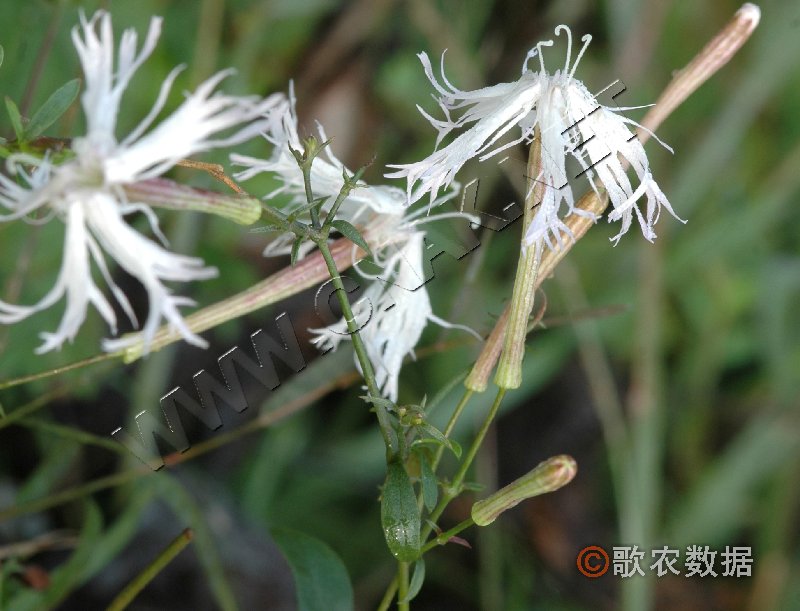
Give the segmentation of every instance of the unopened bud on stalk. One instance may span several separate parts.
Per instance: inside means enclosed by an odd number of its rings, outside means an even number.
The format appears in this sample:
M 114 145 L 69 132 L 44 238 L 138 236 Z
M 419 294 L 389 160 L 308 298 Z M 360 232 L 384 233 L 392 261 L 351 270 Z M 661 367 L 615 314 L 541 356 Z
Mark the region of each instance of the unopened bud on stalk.
M 639 139 L 643 142 L 647 140 L 653 131 L 687 98 L 729 61 L 749 38 L 760 21 L 760 8 L 752 3 L 745 3 L 725 26 L 694 58 L 686 67 L 675 73 L 673 79 L 640 124 L 643 129 L 638 130 Z
M 471 516 L 475 524 L 479 526 L 485 526 L 491 524 L 502 513 L 529 498 L 558 490 L 573 480 L 577 472 L 577 462 L 569 455 L 559 455 L 544 461 L 527 474 L 501 489 L 486 499 L 476 502 L 472 507 Z

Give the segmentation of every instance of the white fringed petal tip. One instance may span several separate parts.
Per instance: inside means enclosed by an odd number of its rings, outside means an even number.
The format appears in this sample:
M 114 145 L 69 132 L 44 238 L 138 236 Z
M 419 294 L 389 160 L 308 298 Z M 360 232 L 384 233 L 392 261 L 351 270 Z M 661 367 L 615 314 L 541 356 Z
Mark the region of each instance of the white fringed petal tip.
M 423 216 L 424 209 L 409 211 L 404 192 L 396 187 L 361 183 L 342 202 L 336 216 L 360 227 L 371 244 L 374 264 L 381 269 L 378 275 L 370 275 L 354 264 L 355 269 L 362 277 L 372 280 L 361 299 L 351 307 L 380 391 L 393 402 L 397 400 L 399 376 L 405 356 L 411 355 L 429 321 L 448 327 L 453 326 L 433 314 L 425 284 L 423 260 L 424 233 L 419 226 L 432 221 L 453 216 L 473 220 L 468 214 L 452 212 Z M 267 195 L 267 199 L 282 193 L 289 196 L 288 210 L 298 212 L 302 221 L 309 222 L 304 177 L 290 149 L 303 150 L 298 130 L 294 91 L 290 85 L 288 98 L 275 114 L 264 136 L 274 148 L 268 160 L 236 155 L 231 156 L 233 163 L 246 167 L 235 177 L 246 180 L 262 172 L 272 173 L 279 181 L 281 187 Z M 344 185 L 343 172 L 352 174 L 334 154 L 329 145 L 314 161 L 311 167 L 311 185 L 314 199 L 324 199 L 321 209 L 327 215 Z M 343 340 L 350 340 L 345 320 L 341 319 L 327 327 L 311 330 L 316 336 L 312 341 L 321 351 L 335 350 Z M 264 255 L 289 254 L 294 234 L 284 234 L 271 242 L 265 250 Z M 434 207 L 456 196 L 453 190 L 433 203 Z M 323 127 L 317 124 L 320 142 L 328 140 Z M 301 256 L 311 249 L 310 243 L 307 249 L 301 248 Z
M 66 310 L 56 332 L 40 334 L 44 341 L 37 353 L 57 349 L 74 338 L 85 319 L 89 304 L 94 306 L 116 334 L 116 314 L 92 277 L 92 261 L 100 272 L 120 308 L 137 325 L 129 299 L 112 280 L 104 258 L 108 255 L 142 284 L 148 294 L 149 310 L 140 337 L 104 341 L 104 349 L 114 351 L 129 343 L 144 340 L 144 353 L 163 318 L 190 343 L 202 346 L 206 343 L 188 329 L 177 307 L 194 304 L 189 298 L 173 296 L 163 281 L 189 281 L 211 278 L 218 273 L 196 258 L 175 254 L 134 230 L 123 217 L 137 211 L 145 214 L 153 232 L 163 240 L 153 211 L 145 203 L 128 201 L 122 187 L 163 174 L 181 159 L 214 148 L 240 143 L 261 132 L 282 96 L 261 99 L 226 96 L 214 90 L 229 71 L 220 72 L 200 85 L 178 108 L 157 125 L 152 125 L 165 104 L 172 84 L 180 69 L 173 70 L 164 82 L 151 111 L 129 135 L 119 142 L 115 133 L 121 98 L 134 73 L 153 52 L 160 34 L 161 18 L 153 17 L 142 47 L 137 53 L 137 33 L 127 29 L 121 37 L 115 63 L 115 46 L 110 14 L 100 10 L 87 20 L 82 13 L 79 27 L 73 28 L 72 37 L 84 74 L 85 89 L 81 99 L 87 125 L 87 135 L 73 139 L 74 158 L 56 166 L 51 161 L 20 154 L 9 157 L 6 169 L 22 183 L 0 174 L 0 205 L 10 212 L 0 217 L 4 221 L 22 218 L 42 208 L 65 223 L 62 266 L 54 286 L 38 303 L 27 307 L 0 302 L 0 323 L 15 323 L 66 298 Z M 34 167 L 29 173 L 24 166 Z
M 654 227 L 663 206 L 675 217 L 669 201 L 653 178 L 644 149 L 629 127 L 639 125 L 619 112 L 626 109 L 603 106 L 574 75 L 578 64 L 591 39 L 588 35 L 582 37 L 583 46 L 572 63 L 572 36 L 568 27 L 561 25 L 555 29 L 556 36 L 565 33 L 567 38 L 567 57 L 563 68 L 550 75 L 545 68 L 541 48 L 554 45 L 552 40 L 540 42 L 527 54 L 520 79 L 511 83 L 503 83 L 474 91 L 460 91 L 448 81 L 444 73 L 442 55 L 441 82 L 436 78 L 426 53 L 419 54 L 426 74 L 438 95 L 437 101 L 445 116 L 445 120 L 436 120 L 422 112 L 438 132 L 437 146 L 451 132 L 458 134 L 451 143 L 416 163 L 391 166 L 399 170 L 386 176 L 407 179 L 409 203 L 429 194 L 433 199 L 441 188 L 447 187 L 468 160 L 475 157 L 483 161 L 521 142 L 530 142 L 537 126 L 542 140 L 542 172 L 535 180 L 546 185 L 541 203 L 524 237 L 525 246 L 546 244 L 551 249 L 559 248 L 565 226 L 562 220 L 568 213 L 575 212 L 573 194 L 566 168 L 567 157 L 577 160 L 594 191 L 605 189 L 613 206 L 608 220 L 621 220 L 621 231 L 613 238 L 616 242 L 630 227 L 635 216 L 646 239 L 655 239 Z M 625 171 L 626 162 L 632 167 L 638 179 L 638 185 L 633 186 Z M 500 143 L 500 139 L 519 126 L 520 132 L 509 142 Z M 540 66 L 538 71 L 528 70 L 528 62 L 538 56 Z M 646 207 L 643 213 L 637 201 L 646 197 Z
M 436 316 L 433 312 L 425 284 L 423 263 L 424 233 L 420 231 L 411 232 L 402 245 L 384 262 L 382 275 L 367 287 L 362 298 L 353 307 L 353 314 L 375 374 L 376 383 L 383 395 L 392 401 L 397 401 L 399 376 L 405 357 L 414 355 L 414 349 L 429 321 L 445 327 L 459 328 L 471 332 L 481 339 L 474 331 L 466 327 L 449 323 Z M 312 342 L 322 350 L 335 349 L 343 339 L 350 339 L 344 319 L 328 327 L 310 330 L 318 336 Z
M 282 209 L 284 213 L 295 213 L 307 207 L 304 176 L 291 150 L 302 151 L 303 147 L 299 133 L 293 84 L 290 84 L 288 95 L 277 108 L 263 136 L 273 148 L 271 156 L 266 160 L 237 154 L 230 155 L 233 164 L 246 168 L 235 174 L 236 180 L 245 181 L 261 173 L 271 173 L 278 179 L 281 185 L 264 198 L 270 199 L 282 194 L 289 197 L 287 205 Z M 399 223 L 406 212 L 406 198 L 401 188 L 384 185 L 370 185 L 361 180 L 341 203 L 336 217 L 347 221 L 354 225 L 363 225 L 376 217 L 387 219 L 391 218 Z M 314 199 L 324 199 L 321 209 L 323 216 L 328 213 L 344 185 L 344 173 L 353 174 L 334 154 L 331 146 L 326 146 L 312 163 L 310 181 Z M 265 256 L 285 255 L 290 253 L 295 236 L 289 232 L 270 242 L 264 252 Z M 328 139 L 323 127 L 317 123 L 318 140 L 325 143 Z M 309 242 L 301 246 L 300 255 L 305 256 L 314 246 Z M 306 210 L 301 213 L 301 219 L 310 223 L 310 213 Z

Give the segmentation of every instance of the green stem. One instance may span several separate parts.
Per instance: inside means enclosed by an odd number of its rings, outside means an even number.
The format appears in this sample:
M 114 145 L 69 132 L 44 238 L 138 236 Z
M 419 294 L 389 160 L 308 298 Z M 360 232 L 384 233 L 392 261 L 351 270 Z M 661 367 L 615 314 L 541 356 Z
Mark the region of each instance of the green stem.
M 280 407 L 261 414 L 255 419 L 240 427 L 197 444 L 185 453 L 176 452 L 165 457 L 165 462 L 169 467 L 198 457 L 236 440 L 245 435 L 273 426 L 301 410 L 309 407 L 313 401 L 318 400 L 333 389 L 342 386 L 342 379 L 338 378 L 319 389 L 315 389 Z M 142 465 L 82 485 L 64 490 L 52 495 L 0 509 L 0 523 L 18 516 L 45 510 L 97 492 L 119 486 L 140 477 L 151 475 L 156 476 L 150 468 Z
M 407 562 L 398 562 L 398 571 L 397 575 L 398 587 L 397 597 L 398 599 L 398 609 L 401 611 L 410 611 L 410 602 L 407 600 L 409 587 L 409 567 Z
M 455 408 L 443 432 L 444 437 L 448 439 L 452 432 L 466 405 L 472 396 L 474 391 L 466 388 L 464 394 Z M 444 444 L 437 447 L 431 466 L 432 471 L 435 473 L 443 455 L 445 448 Z
M 317 244 L 328 268 L 343 314 L 363 376 L 367 385 L 369 395 L 377 398 L 381 396 L 375 377 L 374 372 L 349 303 L 346 292 L 334 260 L 330 252 L 326 239 L 321 239 Z M 388 411 L 385 406 L 373 404 L 386 448 L 387 456 L 387 463 L 396 455 L 397 445 L 394 440 L 394 433 Z
M 313 228 L 307 235 L 317 246 L 324 260 L 333 284 L 361 370 L 370 396 L 377 398 L 381 396 L 374 372 L 350 305 L 338 268 L 329 248 L 328 241 L 331 223 L 338 208 L 355 185 L 355 181 L 345 180 L 328 216 L 324 227 L 320 225 L 318 212 L 314 201 L 311 183 L 311 169 L 314 158 L 321 148 L 313 141 L 309 141 L 303 155 L 294 153 L 303 173 L 306 198 L 310 209 Z M 397 455 L 397 443 L 388 410 L 385 406 L 373 404 L 385 445 L 387 464 Z
M 320 230 L 327 236 L 332 223 L 341 205 L 349 194 L 351 189 L 346 179 L 343 187 L 340 191 L 330 210 L 327 214 L 326 218 Z
M 397 575 L 395 575 L 388 587 L 376 611 L 388 611 L 391 603 L 398 588 L 398 579 Z
M 270 206 L 262 206 L 262 215 L 270 225 L 277 227 L 280 231 L 293 233 L 298 237 L 306 237 L 313 240 L 319 237 L 315 231 L 296 220 L 291 220 L 280 211 Z
M 466 529 L 475 524 L 473 518 L 468 518 L 449 530 L 438 535 L 422 547 L 419 554 L 421 555 L 437 546 L 445 544 L 454 536 Z
M 61 492 L 27 502 L 13 505 L 0 511 L 0 522 L 6 521 L 21 515 L 38 512 L 88 496 L 96 492 L 121 485 L 154 471 L 143 465 L 142 467 L 128 470 L 94 480 L 86 484 L 65 490 Z
M 121 611 L 127 608 L 136 596 L 192 541 L 193 535 L 192 530 L 187 528 L 177 537 L 114 599 L 106 611 Z
M 453 480 L 453 487 L 460 488 L 467 473 L 498 411 L 506 392 L 505 388 L 499 388 L 494 401 L 477 435 L 469 449 L 467 454 Z
M 311 186 L 311 171 L 313 156 L 311 156 L 306 163 L 302 164 L 301 167 L 304 179 L 305 193 L 308 205 L 310 206 L 310 213 L 313 229 L 318 230 L 321 228 L 318 211 L 314 201 L 313 192 Z
M 119 357 L 118 354 L 107 353 L 92 357 L 73 363 L 47 371 L 28 375 L 4 381 L 0 385 L 0 390 L 2 390 L 60 374 L 73 370 L 88 366 L 105 361 L 109 361 Z M 8 425 L 2 420 L 0 420 L 0 428 Z
M 33 400 L 9 413 L 0 419 L 0 430 L 17 422 L 18 422 L 42 408 L 46 406 L 52 401 L 67 392 L 66 387 L 61 387 L 57 389 L 35 398 Z
M 421 534 L 421 541 L 426 541 L 432 530 L 433 526 L 440 517 L 448 505 L 461 491 L 466 474 L 472 463 L 498 411 L 506 392 L 506 388 L 498 388 L 498 392 L 492 405 L 473 442 L 463 460 L 455 476 L 451 485 L 446 488 L 442 497 L 430 516 Z
M 19 423 L 21 426 L 35 429 L 57 436 L 61 438 L 70 439 L 80 444 L 97 446 L 127 456 L 128 450 L 121 444 L 115 441 L 111 438 L 102 437 L 79 429 L 51 422 L 43 419 L 33 418 L 24 418 Z

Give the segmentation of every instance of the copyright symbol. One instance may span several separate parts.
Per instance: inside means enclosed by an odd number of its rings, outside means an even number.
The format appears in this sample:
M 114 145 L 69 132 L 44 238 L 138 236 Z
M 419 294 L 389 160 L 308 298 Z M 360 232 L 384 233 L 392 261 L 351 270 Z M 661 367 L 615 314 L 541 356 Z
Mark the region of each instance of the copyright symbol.
M 602 548 L 598 546 L 587 546 L 578 553 L 576 562 L 578 570 L 585 576 L 589 578 L 597 578 L 605 574 L 609 567 L 609 557 L 606 551 Z

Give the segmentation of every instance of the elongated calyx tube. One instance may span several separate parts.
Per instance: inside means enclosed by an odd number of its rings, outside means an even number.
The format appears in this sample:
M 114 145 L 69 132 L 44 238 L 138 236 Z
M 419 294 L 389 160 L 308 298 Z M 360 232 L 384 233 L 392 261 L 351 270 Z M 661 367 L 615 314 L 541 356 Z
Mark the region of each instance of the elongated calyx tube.
M 524 500 L 557 490 L 572 481 L 577 473 L 577 462 L 569 455 L 558 455 L 544 461 L 527 474 L 504 487 L 485 499 L 477 502 L 472 507 L 471 516 L 475 524 L 479 526 L 485 526 L 494 522 L 500 514 L 514 507 Z

